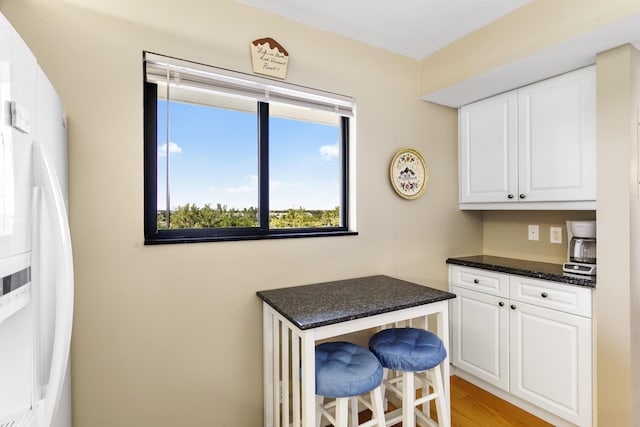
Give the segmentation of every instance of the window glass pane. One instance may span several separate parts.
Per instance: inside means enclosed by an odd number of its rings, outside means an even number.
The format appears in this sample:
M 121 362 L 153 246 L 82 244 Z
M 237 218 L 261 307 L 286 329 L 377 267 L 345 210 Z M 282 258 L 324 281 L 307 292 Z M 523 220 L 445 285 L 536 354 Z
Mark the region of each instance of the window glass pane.
M 347 175 L 350 117 L 355 117 L 355 102 L 352 98 L 197 64 L 145 52 L 144 117 L 144 137 L 145 181 L 144 218 L 145 244 L 176 243 L 355 234 L 349 226 L 347 198 L 349 182 Z
M 320 112 L 299 107 L 287 106 L 271 103 L 270 108 L 269 135 L 269 160 L 270 228 L 299 228 L 336 227 L 340 226 L 341 175 L 340 166 L 340 116 L 334 113 Z
M 159 87 L 157 129 L 158 167 L 157 182 L 158 228 L 253 227 L 258 226 L 258 184 L 257 103 L 253 100 L 248 100 L 204 92 L 171 87 L 167 104 L 166 89 Z M 168 222 L 166 215 L 168 205 L 170 213 Z M 169 125 L 167 130 L 167 115 Z

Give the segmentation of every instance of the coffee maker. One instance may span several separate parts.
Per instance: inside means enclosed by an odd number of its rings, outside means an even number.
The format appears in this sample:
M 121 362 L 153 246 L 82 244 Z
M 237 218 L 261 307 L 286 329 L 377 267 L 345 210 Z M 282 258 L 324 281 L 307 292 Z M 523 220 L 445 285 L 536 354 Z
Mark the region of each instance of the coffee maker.
M 568 240 L 568 262 L 563 264 L 563 271 L 568 273 L 592 276 L 596 276 L 596 221 L 566 221 L 567 234 Z

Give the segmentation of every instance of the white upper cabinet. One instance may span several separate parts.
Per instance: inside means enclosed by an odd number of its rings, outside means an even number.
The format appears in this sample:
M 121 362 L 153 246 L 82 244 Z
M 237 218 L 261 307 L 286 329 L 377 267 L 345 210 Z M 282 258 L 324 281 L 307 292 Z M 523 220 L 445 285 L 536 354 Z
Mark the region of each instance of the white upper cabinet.
M 461 108 L 459 112 L 459 163 L 460 197 L 461 203 L 496 202 L 505 202 L 515 197 L 518 190 L 517 114 L 517 91 L 512 91 Z
M 459 111 L 459 167 L 460 209 L 595 209 L 596 192 L 595 89 L 595 67 L 592 66 L 464 106 Z
M 519 193 L 525 196 L 525 201 L 584 201 L 596 199 L 595 167 L 596 163 L 595 119 L 595 67 L 589 67 L 526 87 L 518 89 L 518 109 Z

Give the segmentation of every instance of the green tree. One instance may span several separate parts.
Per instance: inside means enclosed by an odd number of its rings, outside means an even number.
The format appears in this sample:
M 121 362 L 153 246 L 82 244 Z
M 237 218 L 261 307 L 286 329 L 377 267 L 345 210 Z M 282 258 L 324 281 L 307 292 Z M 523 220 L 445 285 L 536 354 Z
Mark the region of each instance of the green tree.
M 170 228 L 177 229 L 206 228 L 258 227 L 258 211 L 256 207 L 245 208 L 241 210 L 227 207 L 218 203 L 214 209 L 209 203 L 200 208 L 195 204 L 187 204 L 183 206 L 179 206 L 170 212 Z M 331 210 L 320 210 L 308 211 L 302 207 L 289 209 L 285 211 L 270 211 L 270 228 L 305 228 L 334 227 L 340 225 L 339 208 Z M 157 223 L 159 229 L 166 228 L 166 211 L 157 211 Z
M 340 224 L 339 206 L 331 210 L 323 211 L 320 221 L 321 226 L 333 227 L 341 225 Z

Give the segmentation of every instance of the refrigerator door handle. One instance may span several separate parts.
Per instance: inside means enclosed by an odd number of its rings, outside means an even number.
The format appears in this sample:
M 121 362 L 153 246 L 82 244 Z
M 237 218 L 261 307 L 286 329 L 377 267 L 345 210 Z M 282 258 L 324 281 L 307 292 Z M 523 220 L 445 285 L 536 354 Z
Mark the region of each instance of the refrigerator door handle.
M 62 391 L 69 359 L 71 337 L 73 317 L 74 291 L 74 280 L 72 250 L 70 233 L 64 199 L 58 179 L 54 169 L 48 159 L 45 148 L 38 142 L 33 143 L 33 161 L 35 184 L 42 188 L 42 195 L 50 211 L 49 217 L 54 238 L 53 244 L 60 257 L 57 263 L 55 300 L 56 306 L 51 366 L 44 399 L 37 404 L 36 426 L 43 427 L 49 427 L 56 412 Z

